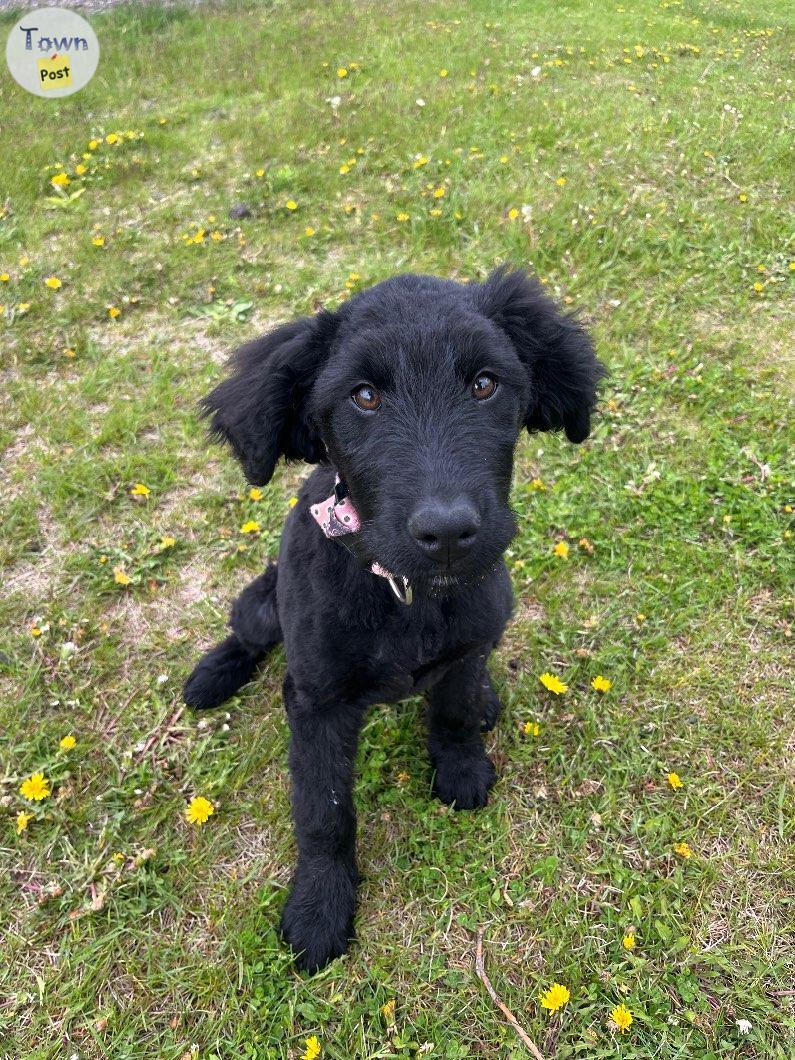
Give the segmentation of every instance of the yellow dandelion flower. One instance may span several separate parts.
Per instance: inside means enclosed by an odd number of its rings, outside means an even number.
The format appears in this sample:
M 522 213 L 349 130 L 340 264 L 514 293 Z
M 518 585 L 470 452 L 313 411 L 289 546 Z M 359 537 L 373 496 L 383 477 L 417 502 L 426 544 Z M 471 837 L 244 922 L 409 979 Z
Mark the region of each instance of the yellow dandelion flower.
M 629 1028 L 634 1020 L 629 1009 L 622 1004 L 613 1008 L 610 1014 L 613 1021 L 621 1034 L 624 1034 Z
M 630 951 L 634 949 L 636 945 L 636 940 L 634 932 L 630 932 L 622 938 L 622 945 L 625 950 Z
M 118 585 L 126 586 L 131 583 L 131 579 L 128 574 L 124 571 L 123 567 L 120 565 L 113 568 L 114 580 Z
M 17 834 L 20 834 L 26 830 L 34 815 L 21 810 L 17 815 L 15 820 Z
M 748 201 L 748 195 L 745 193 L 739 193 L 738 198 L 740 202 L 744 203 Z
M 433 191 L 433 197 L 437 199 L 444 197 L 446 192 L 444 187 L 440 186 Z
M 682 841 L 674 845 L 674 849 L 675 853 L 684 859 L 687 860 L 691 858 L 693 854 L 692 850 L 687 842 Z
M 684 785 L 679 775 L 675 772 L 668 772 L 666 778 L 668 783 L 672 789 L 677 790 L 682 789 Z
M 138 496 L 147 497 L 150 495 L 151 491 L 146 485 L 140 482 L 136 482 L 130 491 L 131 496 Z
M 288 504 L 291 509 L 297 505 L 298 501 L 298 496 L 293 496 L 289 498 Z
M 240 526 L 240 532 L 244 534 L 251 534 L 260 532 L 260 524 L 255 520 L 247 520 Z
M 294 200 L 290 199 L 285 203 L 286 209 L 291 211 L 295 211 L 298 207 L 298 203 Z
M 108 316 L 112 319 L 114 319 L 121 315 L 121 310 L 115 306 L 108 306 L 107 308 Z
M 404 222 L 410 220 L 410 215 L 405 212 L 399 212 L 396 216 L 397 222 Z
M 18 315 L 24 315 L 30 310 L 31 303 L 24 302 L 20 302 L 17 307 Z
M 168 549 L 175 546 L 176 542 L 176 538 L 172 536 L 168 535 L 163 535 L 160 540 L 160 548 L 163 550 Z
M 76 745 L 76 738 L 71 733 L 61 738 L 59 745 L 60 749 L 66 751 L 73 749 Z
M 639 624 L 644 624 L 647 619 L 646 613 L 639 612 L 635 617 L 636 622 Z
M 315 235 L 315 229 L 311 226 L 305 226 L 304 233 L 306 237 L 310 238 Z
M 59 289 L 62 285 L 62 281 L 58 278 L 54 276 L 49 276 L 44 281 L 45 285 L 49 288 L 55 290 Z
M 536 491 L 546 491 L 548 488 L 546 484 L 539 478 L 533 478 L 530 483 L 530 488 Z
M 567 178 L 561 176 L 556 179 L 555 184 L 562 187 L 567 183 Z
M 567 559 L 569 554 L 569 547 L 568 543 L 564 541 L 559 541 L 554 547 L 553 552 L 556 557 Z
M 526 721 L 522 726 L 522 731 L 525 736 L 530 736 L 537 737 L 540 731 L 540 727 L 538 722 Z
M 305 1051 L 299 1060 L 316 1060 L 321 1054 L 321 1047 L 318 1037 L 313 1035 L 306 1040 L 306 1046 Z
M 105 238 L 102 236 L 96 236 L 92 238 L 92 245 L 96 247 L 103 247 L 105 244 Z
M 339 173 L 343 175 L 347 174 L 350 170 L 350 165 L 343 163 L 339 168 Z
M 259 178 L 261 178 L 265 176 L 265 169 L 263 168 L 258 168 L 255 173 L 255 175 Z
M 519 215 L 519 210 L 513 206 L 508 212 L 508 219 L 515 220 Z
M 90 151 L 96 150 L 99 145 L 99 140 L 93 139 L 88 143 L 88 147 Z
M 119 136 L 115 133 L 109 133 L 105 138 L 106 143 L 111 145 L 116 144 L 119 140 Z
M 51 184 L 57 187 L 65 187 L 69 185 L 71 181 L 67 174 L 62 172 L 53 176 L 50 180 Z
M 600 674 L 593 679 L 591 683 L 592 686 L 597 692 L 604 693 L 608 692 L 612 686 L 612 681 Z
M 542 685 L 549 691 L 557 695 L 565 693 L 568 689 L 568 685 L 549 672 L 545 672 L 540 675 L 539 680 Z
M 446 68 L 442 68 L 439 72 L 439 76 L 442 78 L 446 78 L 448 75 L 448 71 Z
M 395 999 L 391 999 L 381 1006 L 381 1012 L 388 1025 L 394 1023 L 396 1004 Z
M 82 175 L 87 172 L 88 168 L 84 163 L 80 163 L 75 166 L 75 173 L 78 175 Z
M 10 281 L 10 276 L 7 272 L 3 272 L 5 273 L 0 274 L 0 282 L 7 283 Z
M 756 281 L 753 285 L 753 289 L 755 292 L 760 293 L 764 290 L 764 285 L 761 281 Z
M 339 67 L 337 70 L 337 75 L 340 79 L 344 78 L 348 76 L 348 70 L 344 67 Z
M 22 782 L 19 789 L 20 795 L 29 801 L 40 801 L 48 797 L 51 793 L 49 781 L 45 776 L 43 772 L 37 772 Z
M 215 810 L 214 806 L 209 800 L 202 796 L 192 797 L 185 810 L 185 818 L 189 823 L 197 825 L 204 825 Z
M 250 500 L 255 501 L 259 501 L 263 499 L 264 493 L 262 489 L 258 487 L 252 487 L 249 491 L 248 495 Z
M 553 1013 L 566 1004 L 570 999 L 570 990 L 565 986 L 558 983 L 553 983 L 552 987 L 540 996 L 540 1002 L 542 1007 Z

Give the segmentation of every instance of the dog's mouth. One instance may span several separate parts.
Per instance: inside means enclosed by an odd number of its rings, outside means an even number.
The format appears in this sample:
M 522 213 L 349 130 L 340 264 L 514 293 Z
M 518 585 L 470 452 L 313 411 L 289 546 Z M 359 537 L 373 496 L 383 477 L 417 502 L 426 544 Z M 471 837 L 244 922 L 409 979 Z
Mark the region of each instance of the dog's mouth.
M 499 556 L 484 564 L 440 570 L 410 568 L 397 565 L 384 569 L 380 563 L 375 566 L 382 569 L 404 590 L 398 595 L 405 596 L 407 589 L 411 596 L 447 597 L 460 594 L 472 588 L 492 575 L 499 565 Z
M 495 526 L 471 554 L 445 566 L 434 563 L 418 555 L 415 543 L 379 534 L 373 524 L 364 523 L 358 545 L 359 558 L 379 573 L 386 572 L 400 585 L 409 585 L 414 596 L 420 595 L 439 597 L 458 595 L 472 588 L 494 574 L 513 535 L 515 524 L 509 512 L 502 525 Z
M 464 571 L 450 570 L 431 574 L 425 577 L 421 577 L 415 581 L 415 588 L 419 591 L 423 591 L 430 596 L 447 596 L 459 594 L 470 589 L 493 574 L 499 565 L 499 561 L 495 560 L 487 565 Z

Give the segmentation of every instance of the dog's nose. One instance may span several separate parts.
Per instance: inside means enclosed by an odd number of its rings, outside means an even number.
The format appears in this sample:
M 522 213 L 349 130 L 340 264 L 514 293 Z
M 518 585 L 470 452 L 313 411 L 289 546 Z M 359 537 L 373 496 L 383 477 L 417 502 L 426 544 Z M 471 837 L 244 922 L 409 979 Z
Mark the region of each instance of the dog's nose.
M 430 558 L 440 563 L 450 564 L 465 555 L 474 543 L 480 524 L 480 517 L 473 505 L 463 497 L 448 504 L 438 501 L 425 501 L 413 512 L 408 521 L 409 532 L 421 550 Z

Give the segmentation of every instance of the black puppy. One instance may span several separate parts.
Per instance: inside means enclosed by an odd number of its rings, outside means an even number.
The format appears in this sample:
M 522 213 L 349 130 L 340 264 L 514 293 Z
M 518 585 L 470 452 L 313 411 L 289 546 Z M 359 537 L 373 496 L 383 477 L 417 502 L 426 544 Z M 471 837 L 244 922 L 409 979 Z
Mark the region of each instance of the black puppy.
M 460 810 L 483 806 L 496 773 L 485 752 L 480 730 L 493 726 L 501 709 L 485 665 L 512 611 L 512 590 L 502 556 L 517 528 L 509 503 L 514 448 L 521 430 L 564 430 L 573 443 L 586 439 L 602 369 L 587 335 L 522 272 L 499 269 L 485 282 L 466 285 L 420 275 L 401 275 L 358 294 L 337 310 L 287 323 L 236 351 L 232 372 L 203 402 L 215 434 L 229 442 L 252 484 L 268 483 L 280 456 L 321 465 L 309 476 L 284 527 L 279 558 L 241 594 L 231 609 L 232 634 L 203 657 L 185 685 L 185 702 L 196 708 L 216 707 L 249 680 L 266 651 L 283 639 L 288 663 L 282 691 L 291 730 L 290 762 L 298 859 L 292 889 L 283 913 L 282 931 L 301 967 L 314 970 L 345 951 L 352 933 L 357 884 L 353 767 L 359 730 L 368 706 L 428 691 L 428 745 L 438 797 Z

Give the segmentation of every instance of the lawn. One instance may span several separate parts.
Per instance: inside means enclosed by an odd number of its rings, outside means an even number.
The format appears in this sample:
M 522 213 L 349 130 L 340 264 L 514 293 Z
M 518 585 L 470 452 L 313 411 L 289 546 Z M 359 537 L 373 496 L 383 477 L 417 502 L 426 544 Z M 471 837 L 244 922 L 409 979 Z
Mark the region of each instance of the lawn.
M 323 1058 L 530 1056 L 475 972 L 477 936 L 492 987 L 545 1058 L 789 1058 L 795 1052 L 792 641 L 792 304 L 791 7 L 783 0 L 624 0 L 283 2 L 179 8 L 122 6 L 91 18 L 104 51 L 91 85 L 60 102 L 27 96 L 3 69 L 0 79 L 0 451 L 0 630 L 0 1058 L 300 1058 L 318 1038 Z M 521 529 L 508 554 L 516 588 L 516 615 L 491 667 L 507 709 L 488 743 L 500 777 L 485 811 L 456 814 L 432 799 L 419 700 L 373 711 L 363 733 L 356 789 L 362 886 L 356 945 L 316 977 L 297 976 L 275 932 L 293 858 L 280 652 L 228 707 L 199 718 L 181 707 L 180 686 L 200 650 L 222 637 L 229 601 L 275 553 L 285 512 L 306 468 L 290 466 L 253 499 L 232 456 L 209 443 L 195 409 L 235 345 L 271 325 L 406 269 L 479 280 L 500 261 L 529 267 L 564 304 L 581 308 L 610 370 L 593 437 L 579 448 L 551 435 L 526 436 L 518 455 L 513 498 Z M 206 825 L 189 824 L 184 808 L 198 794 L 216 807 Z M 22 781 L 43 771 L 51 794 L 37 802 L 22 798 Z M 538 1000 L 556 981 L 570 990 L 569 1002 L 552 1014 Z M 619 1003 L 633 1015 L 625 1035 L 610 1020 Z M 569 686 L 555 695 L 538 680 L 547 671 Z M 2 41 L 17 16 L 0 14 Z

